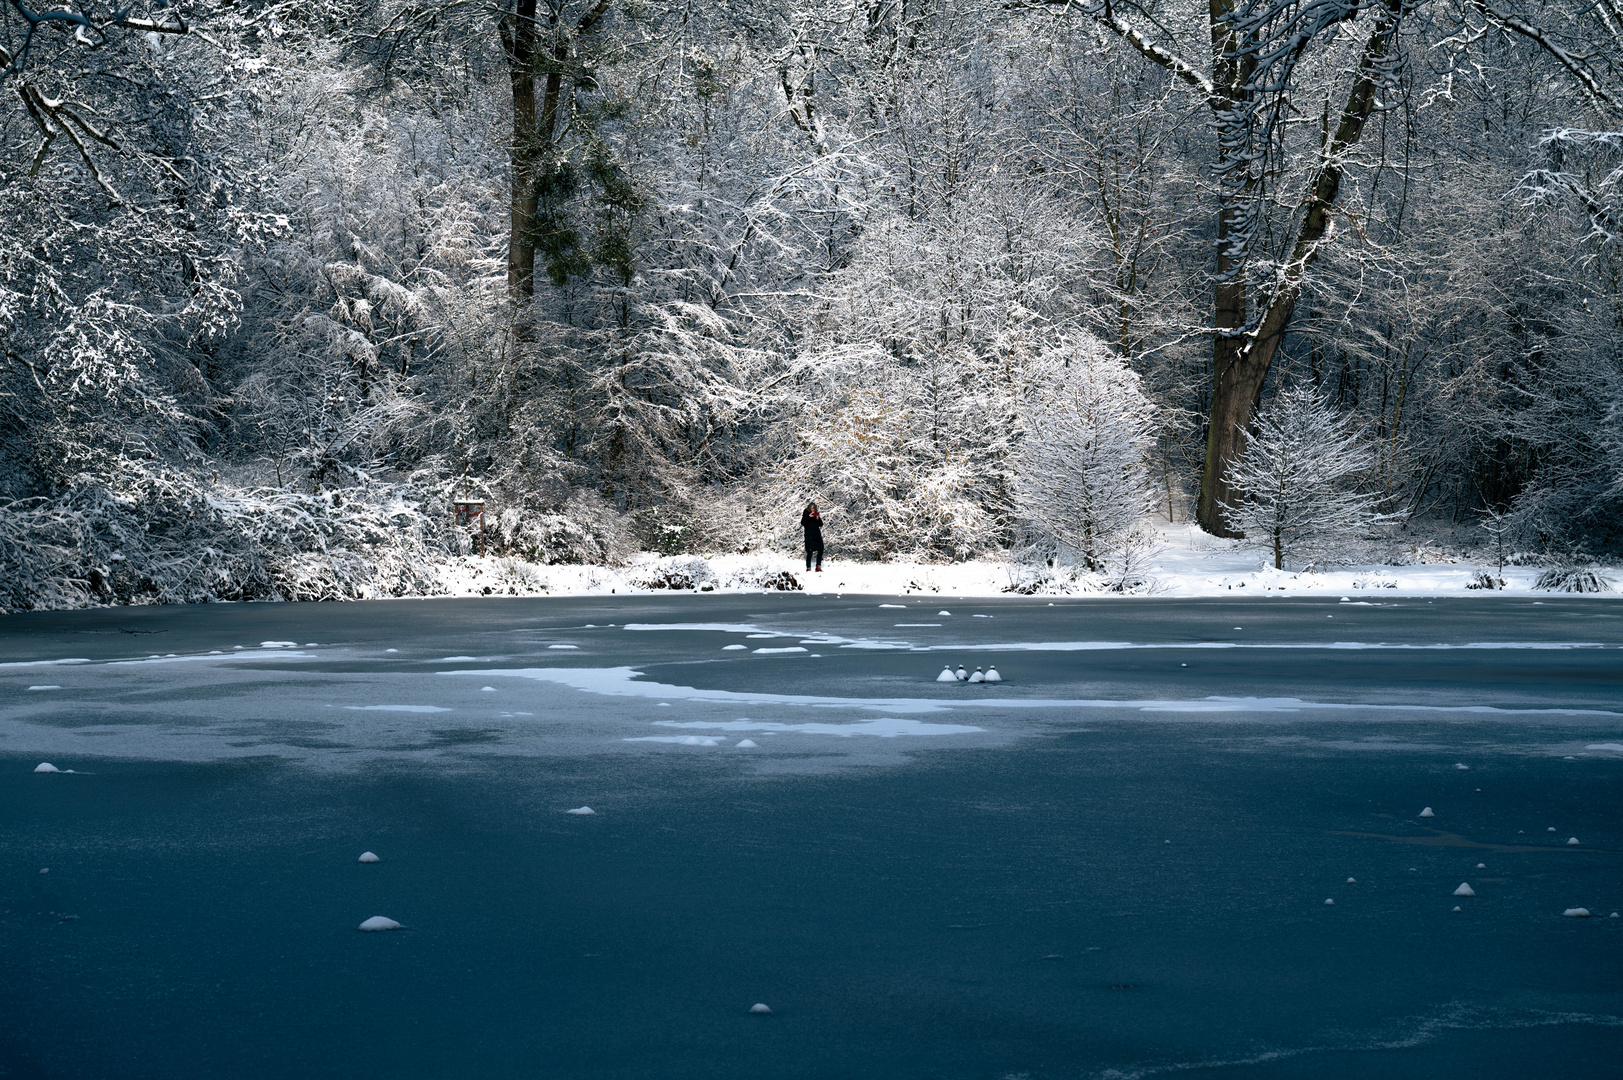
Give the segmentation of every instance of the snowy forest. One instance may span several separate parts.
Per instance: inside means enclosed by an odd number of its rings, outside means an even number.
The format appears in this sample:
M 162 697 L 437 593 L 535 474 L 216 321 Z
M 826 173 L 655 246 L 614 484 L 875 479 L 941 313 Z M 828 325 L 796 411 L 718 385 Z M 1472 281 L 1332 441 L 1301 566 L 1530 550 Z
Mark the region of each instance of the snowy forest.
M 224 599 L 320 599 L 429 592 L 428 567 L 471 550 L 449 515 L 453 498 L 485 501 L 489 554 L 538 564 L 622 562 L 632 555 L 794 549 L 800 507 L 816 499 L 844 556 L 878 560 L 1042 559 L 1124 574 L 1150 517 L 1249 539 L 1277 566 L 1392 530 L 1416 536 L 1481 532 L 1505 550 L 1574 563 L 1623 551 L 1623 4 L 1616 0 L 736 0 L 136 0 L 4 1 L 0 20 L 0 609 Z

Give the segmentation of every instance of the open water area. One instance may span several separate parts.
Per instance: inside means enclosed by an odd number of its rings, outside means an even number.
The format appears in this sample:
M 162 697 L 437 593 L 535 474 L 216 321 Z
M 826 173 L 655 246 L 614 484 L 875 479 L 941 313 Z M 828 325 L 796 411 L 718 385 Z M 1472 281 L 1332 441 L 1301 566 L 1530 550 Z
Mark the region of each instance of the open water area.
M 1247 1078 L 1623 1076 L 1623 917 L 1623 755 L 1623 604 L 1608 598 L 1383 598 L 1374 591 L 1331 598 L 1089 599 L 746 595 L 387 601 L 338 605 L 219 605 L 11 615 L 0 619 L 0 1077 L 12 1078 L 561 1078 L 565 1080 L 1071 1080 L 1182 1075 Z M 943 664 L 997 667 L 999 683 L 937 682 Z M 402 929 L 359 932 L 377 914 Z

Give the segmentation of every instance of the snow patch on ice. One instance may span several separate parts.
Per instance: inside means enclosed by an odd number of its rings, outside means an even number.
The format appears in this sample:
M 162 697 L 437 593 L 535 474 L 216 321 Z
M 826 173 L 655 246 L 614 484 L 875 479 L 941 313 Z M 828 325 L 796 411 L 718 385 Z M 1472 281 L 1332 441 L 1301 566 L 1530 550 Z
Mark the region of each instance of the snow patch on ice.
M 343 708 L 352 711 L 374 711 L 412 713 L 436 713 L 454 711 L 449 708 L 421 705 L 382 705 L 356 706 L 350 705 Z
M 783 654 L 806 653 L 810 650 L 800 646 L 788 646 L 790 647 L 764 648 L 757 648 L 753 650 L 753 654 L 759 655 L 766 654 Z
M 597 812 L 588 806 L 581 806 L 581 807 L 570 809 L 565 811 L 566 814 L 581 816 L 591 815 L 595 815 Z
M 27 691 L 44 691 L 59 690 L 63 688 L 59 685 L 33 685 L 26 687 Z
M 397 930 L 402 928 L 402 924 L 393 919 L 382 916 L 374 916 L 365 920 L 359 925 L 358 930 L 372 932 Z

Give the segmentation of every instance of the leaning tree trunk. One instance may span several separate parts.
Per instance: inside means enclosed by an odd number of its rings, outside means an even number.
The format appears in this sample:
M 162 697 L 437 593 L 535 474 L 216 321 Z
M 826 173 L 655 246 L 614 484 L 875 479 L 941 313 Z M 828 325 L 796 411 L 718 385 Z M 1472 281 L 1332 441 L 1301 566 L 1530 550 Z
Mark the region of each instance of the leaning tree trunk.
M 1245 244 L 1241 215 L 1249 205 L 1249 189 L 1226 184 L 1219 224 L 1212 395 L 1206 453 L 1197 510 L 1197 521 L 1211 534 L 1230 537 L 1241 535 L 1228 524 L 1224 513 L 1238 495 L 1226 480 L 1231 466 L 1244 452 L 1248 430 L 1271 364 L 1294 312 L 1308 269 L 1317 258 L 1320 245 L 1332 237 L 1332 215 L 1344 175 L 1348 153 L 1360 138 L 1373 111 L 1377 93 L 1389 73 L 1405 0 L 1382 0 L 1334 134 L 1326 130 L 1318 166 L 1306 199 L 1307 207 L 1290 256 L 1271 292 L 1261 299 L 1259 315 L 1253 323 L 1246 320 L 1245 267 L 1238 263 Z M 1233 91 L 1239 78 L 1212 81 L 1230 92 L 1212 102 L 1219 113 L 1219 139 L 1223 139 L 1223 107 L 1237 104 Z M 1217 41 L 1214 22 L 1214 46 L 1232 48 L 1237 42 Z M 1221 57 L 1213 74 L 1224 74 Z M 1220 0 L 1212 0 L 1214 19 Z

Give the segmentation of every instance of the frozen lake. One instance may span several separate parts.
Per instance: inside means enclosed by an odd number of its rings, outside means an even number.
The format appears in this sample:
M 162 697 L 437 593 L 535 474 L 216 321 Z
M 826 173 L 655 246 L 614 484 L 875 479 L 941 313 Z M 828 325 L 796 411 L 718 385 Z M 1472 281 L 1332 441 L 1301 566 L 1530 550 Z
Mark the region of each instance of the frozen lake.
M 259 1077 L 1036 1080 L 1105 1077 L 1617 1077 L 1623 1052 L 1623 894 L 1623 604 L 1603 599 L 1542 599 L 965 600 L 783 594 L 206 606 L 4 616 L 0 631 L 0 1078 Z M 1001 684 L 937 683 L 943 664 L 998 667 Z M 401 922 L 394 933 L 357 932 L 375 914 Z

